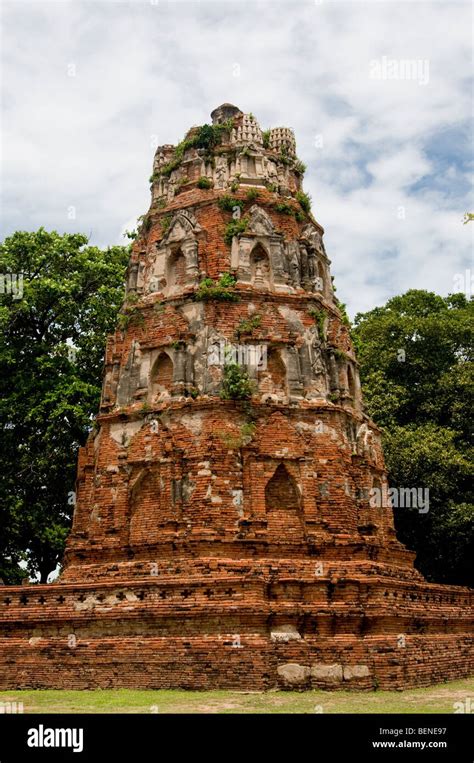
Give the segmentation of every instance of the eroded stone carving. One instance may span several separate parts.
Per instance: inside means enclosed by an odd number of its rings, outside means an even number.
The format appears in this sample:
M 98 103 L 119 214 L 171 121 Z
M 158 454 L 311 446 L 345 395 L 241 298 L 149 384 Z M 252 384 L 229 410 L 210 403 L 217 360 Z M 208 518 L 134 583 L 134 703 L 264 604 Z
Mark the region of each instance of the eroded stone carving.
M 270 217 L 266 211 L 257 205 L 253 205 L 249 211 L 249 223 L 247 228 L 247 232 L 253 233 L 256 235 L 269 236 L 274 235 L 275 229 Z
M 375 461 L 375 451 L 373 438 L 373 434 L 366 423 L 362 423 L 357 432 L 357 453 L 361 456 L 366 458 L 371 461 Z
M 319 337 L 316 327 L 312 328 L 313 337 L 310 345 L 311 353 L 311 367 L 313 376 L 317 376 L 326 372 L 325 365 L 323 361 L 322 348 L 322 343 Z
M 330 296 L 331 290 L 328 267 L 329 261 L 328 261 L 320 233 L 312 224 L 308 224 L 303 230 L 299 242 L 299 285 L 306 290 L 314 292 L 321 292 L 326 296 Z
M 221 157 L 216 160 L 215 177 L 215 187 L 219 189 L 225 188 L 228 174 L 227 167 L 227 160 L 223 157 Z
M 137 389 L 139 384 L 141 360 L 141 354 L 140 345 L 137 340 L 133 340 L 128 355 L 126 363 L 121 370 L 117 391 L 117 401 L 118 405 L 125 405 L 130 403 L 132 396 Z
M 192 213 L 187 210 L 180 210 L 173 218 L 166 234 L 156 247 L 156 251 L 149 260 L 145 277 L 146 291 L 150 293 L 161 291 L 167 296 L 181 291 L 186 287 L 195 285 L 198 280 L 199 271 L 198 254 L 198 242 L 197 237 L 202 230 Z

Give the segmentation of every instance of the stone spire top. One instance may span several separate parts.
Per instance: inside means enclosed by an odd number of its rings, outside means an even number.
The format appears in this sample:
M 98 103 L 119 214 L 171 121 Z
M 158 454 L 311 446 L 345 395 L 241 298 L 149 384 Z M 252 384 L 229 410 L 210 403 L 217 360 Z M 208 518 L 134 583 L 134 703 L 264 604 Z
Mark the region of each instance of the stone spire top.
M 214 109 L 211 113 L 212 125 L 221 124 L 234 117 L 236 117 L 242 114 L 241 110 L 237 107 L 229 103 L 224 103 Z
M 212 124 L 191 127 L 177 146 L 167 144 L 158 147 L 155 154 L 151 180 L 153 203 L 162 204 L 172 202 L 176 195 L 192 189 L 194 183 L 220 190 L 232 191 L 237 186 L 256 186 L 268 188 L 282 196 L 295 196 L 302 191 L 302 180 L 306 166 L 297 158 L 294 131 L 287 127 L 274 127 L 263 131 L 253 113 L 245 113 L 233 104 L 223 103 L 211 112 Z

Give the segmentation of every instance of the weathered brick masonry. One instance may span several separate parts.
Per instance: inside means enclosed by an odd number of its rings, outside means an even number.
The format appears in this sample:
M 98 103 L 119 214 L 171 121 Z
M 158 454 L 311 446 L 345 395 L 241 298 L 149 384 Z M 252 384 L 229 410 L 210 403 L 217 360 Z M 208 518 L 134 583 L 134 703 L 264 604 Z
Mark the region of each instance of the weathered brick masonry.
M 333 292 L 322 228 L 309 213 L 301 190 L 302 166 L 296 157 L 293 133 L 284 127 L 262 133 L 254 117 L 226 104 L 213 111 L 213 129 L 191 128 L 183 145 L 159 147 L 155 155 L 151 206 L 144 218 L 131 255 L 122 325 L 108 341 L 101 406 L 96 426 L 79 457 L 76 508 L 59 584 L 1 588 L 0 687 L 165 687 L 262 689 L 272 687 L 401 688 L 469 675 L 473 668 L 472 631 L 472 590 L 428 584 L 413 567 L 413 555 L 397 541 L 388 499 L 373 507 L 368 494 L 374 486 L 386 495 L 386 476 L 379 432 L 363 410 L 355 351 Z M 226 344 L 260 348 L 244 358 L 254 390 L 250 400 L 221 399 Z M 198 287 L 205 277 L 218 281 L 223 274 L 233 275 L 209 294 Z M 263 347 L 267 363 L 255 365 Z

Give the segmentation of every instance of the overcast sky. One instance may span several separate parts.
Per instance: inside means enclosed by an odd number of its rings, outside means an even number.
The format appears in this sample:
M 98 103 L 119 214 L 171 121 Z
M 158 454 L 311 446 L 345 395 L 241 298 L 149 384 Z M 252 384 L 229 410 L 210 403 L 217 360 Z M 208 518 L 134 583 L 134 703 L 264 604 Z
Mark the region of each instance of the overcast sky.
M 1 5 L 2 91 L 1 238 L 18 229 L 50 229 L 85 232 L 97 246 L 124 242 L 122 235 L 149 206 L 149 179 L 155 145 L 178 142 L 191 125 L 209 122 L 210 111 L 226 100 L 255 115 L 262 128 L 288 125 L 295 130 L 298 156 L 307 164 L 305 187 L 313 198 L 313 212 L 326 231 L 325 239 L 339 298 L 348 304 L 350 314 L 369 309 L 410 288 L 426 288 L 445 295 L 454 289 L 454 277 L 472 266 L 472 225 L 462 225 L 463 213 L 474 206 L 469 179 L 473 154 L 471 126 L 472 8 L 470 2 L 374 2 L 323 0 L 300 2 L 140 1 L 55 2 L 14 0 Z

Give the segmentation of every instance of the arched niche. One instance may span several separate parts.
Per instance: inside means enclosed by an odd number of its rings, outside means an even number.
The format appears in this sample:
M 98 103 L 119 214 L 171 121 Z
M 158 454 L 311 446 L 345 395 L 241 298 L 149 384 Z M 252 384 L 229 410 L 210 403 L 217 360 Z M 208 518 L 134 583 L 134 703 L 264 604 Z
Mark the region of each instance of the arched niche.
M 277 289 L 286 284 L 288 279 L 287 267 L 285 263 L 285 255 L 283 234 L 276 231 L 272 221 L 266 211 L 257 205 L 253 205 L 248 213 L 248 223 L 245 231 L 235 236 L 232 241 L 231 252 L 231 268 L 237 272 L 237 280 L 242 283 L 251 284 L 257 288 Z
M 129 495 L 130 509 L 129 542 L 131 546 L 159 542 L 159 527 L 161 507 L 161 484 L 159 468 L 156 466 L 150 470 L 144 469 L 138 476 L 132 486 Z
M 272 272 L 269 254 L 261 242 L 257 242 L 251 251 L 250 256 L 250 268 L 251 284 L 257 289 L 272 289 Z
M 186 285 L 186 258 L 181 247 L 180 246 L 172 247 L 166 262 L 165 274 L 167 286 L 167 296 L 181 292 Z
M 168 353 L 163 351 L 157 357 L 152 367 L 150 375 L 150 384 L 149 386 L 151 401 L 157 397 L 166 397 L 172 393 L 174 372 L 174 367 L 173 362 Z
M 356 395 L 356 391 L 357 389 L 354 369 L 352 368 L 351 364 L 347 364 L 347 383 L 348 393 L 351 398 L 355 403 Z
M 247 177 L 254 178 L 257 176 L 256 167 L 256 159 L 253 155 L 248 155 L 241 158 L 241 165 L 242 169 L 245 164 L 245 168 L 244 172 Z
M 381 495 L 382 489 L 382 482 L 379 477 L 373 475 L 371 488 L 377 490 Z
M 157 245 L 156 252 L 150 258 L 145 277 L 147 292 L 161 292 L 166 296 L 171 296 L 180 292 L 186 287 L 197 285 L 199 278 L 198 245 L 198 238 L 202 229 L 192 214 L 186 210 L 180 210 L 173 217 L 167 231 Z
M 267 352 L 266 364 L 266 368 L 258 373 L 260 390 L 264 393 L 279 395 L 286 395 L 288 390 L 287 369 L 282 357 L 282 353 L 280 349 L 275 347 L 270 347 Z
M 308 224 L 304 228 L 301 234 L 299 248 L 300 246 L 300 273 L 301 285 L 308 290 L 321 293 L 327 298 L 331 297 L 332 290 L 329 269 L 330 262 L 327 256 L 322 238 L 321 232 L 312 224 Z
M 320 292 L 324 294 L 326 290 L 326 276 L 325 269 L 321 261 L 317 260 L 316 268 L 315 291 Z
M 267 483 L 265 490 L 265 508 L 267 520 L 267 537 L 269 541 L 284 542 L 301 542 L 304 538 L 304 522 L 301 497 L 294 477 L 282 462 L 276 468 L 274 473 Z

